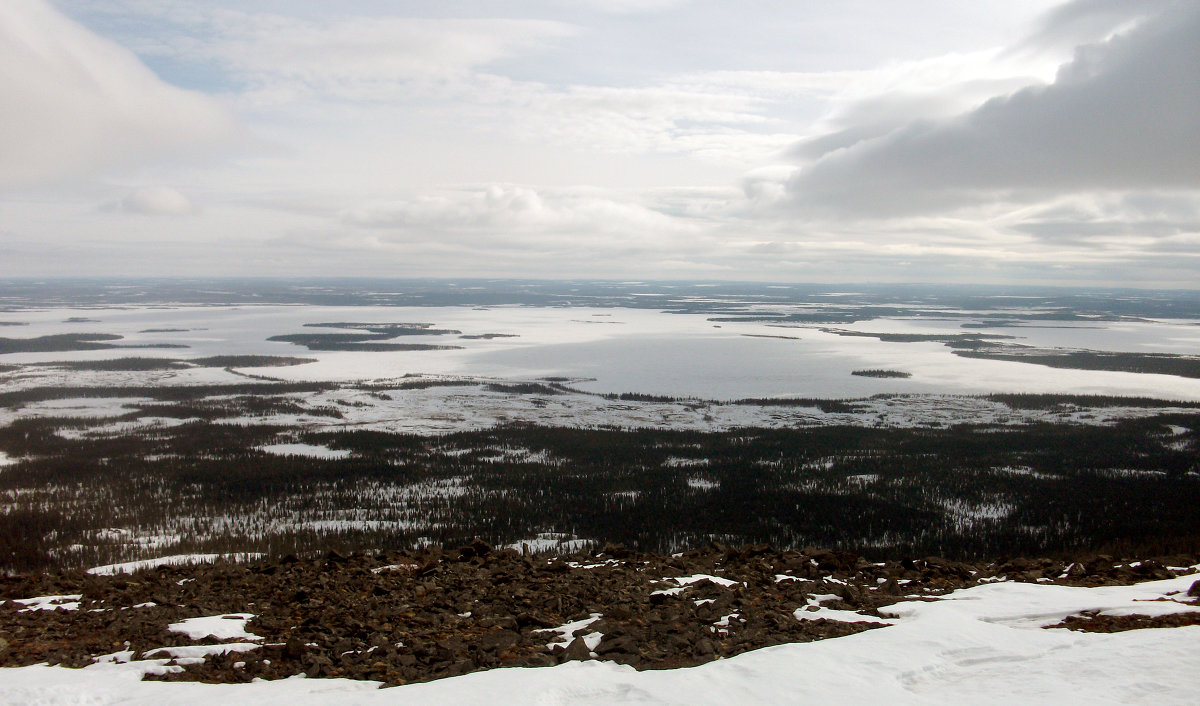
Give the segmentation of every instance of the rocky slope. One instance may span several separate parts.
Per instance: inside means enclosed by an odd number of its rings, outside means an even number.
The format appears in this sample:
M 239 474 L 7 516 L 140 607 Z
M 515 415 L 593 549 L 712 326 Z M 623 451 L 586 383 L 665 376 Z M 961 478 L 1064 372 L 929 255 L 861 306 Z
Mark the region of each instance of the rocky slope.
M 647 669 L 689 666 L 775 644 L 819 640 L 887 626 L 877 608 L 997 580 L 1093 586 L 1136 583 L 1196 572 L 1200 554 L 1133 561 L 1105 556 L 1080 557 L 1076 560 L 1022 559 L 970 564 L 931 558 L 874 563 L 847 553 L 825 550 L 775 551 L 763 545 L 735 549 L 718 546 L 671 556 L 637 553 L 614 545 L 596 553 L 553 557 L 525 556 L 478 542 L 458 549 L 343 556 L 332 552 L 318 558 L 153 568 L 126 575 L 100 576 L 74 572 L 0 578 L 0 665 L 57 664 L 82 667 L 100 658 L 119 660 L 160 659 L 159 678 L 231 682 L 305 674 L 312 677 L 341 676 L 402 684 L 504 666 L 547 666 L 570 660 L 603 659 Z M 1109 631 L 1197 624 L 1193 613 L 1156 618 L 1079 615 L 1055 627 Z M 189 619 L 225 615 L 233 630 L 206 637 L 180 625 Z M 1200 598 L 1200 580 L 1188 594 Z

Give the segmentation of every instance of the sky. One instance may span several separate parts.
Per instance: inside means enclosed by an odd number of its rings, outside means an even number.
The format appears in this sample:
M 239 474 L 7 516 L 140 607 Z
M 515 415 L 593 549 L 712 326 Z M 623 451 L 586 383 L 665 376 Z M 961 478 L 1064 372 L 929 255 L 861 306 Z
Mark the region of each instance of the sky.
M 390 276 L 740 280 L 790 282 L 916 282 L 1200 288 L 1200 4 L 1190 0 L 928 0 L 900 3 L 887 0 L 444 0 L 435 3 L 404 0 L 5 0 L 0 5 L 0 276 Z

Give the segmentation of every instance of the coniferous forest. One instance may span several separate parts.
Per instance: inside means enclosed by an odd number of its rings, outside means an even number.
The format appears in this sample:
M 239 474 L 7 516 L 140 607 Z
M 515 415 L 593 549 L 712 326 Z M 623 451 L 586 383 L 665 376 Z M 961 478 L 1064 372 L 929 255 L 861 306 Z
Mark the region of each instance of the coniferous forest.
M 17 462 L 0 471 L 0 569 L 22 571 L 52 566 L 83 567 L 173 553 L 308 553 L 327 550 L 382 549 L 483 540 L 500 545 L 551 537 L 669 552 L 710 543 L 767 543 L 777 547 L 830 546 L 881 558 L 935 554 L 958 558 L 1096 550 L 1151 553 L 1195 550 L 1200 544 L 1200 466 L 1195 449 L 1200 414 L 1175 412 L 1100 427 L 1051 423 L 1004 427 L 964 425 L 943 429 L 849 427 L 716 432 L 515 427 L 431 437 L 366 430 L 298 431 L 280 426 L 219 423 L 200 418 L 175 426 L 99 436 L 81 434 L 89 420 L 24 418 L 0 430 L 0 449 Z M 261 450 L 282 440 L 328 450 L 326 458 Z M 175 413 L 193 418 L 201 411 L 185 405 Z

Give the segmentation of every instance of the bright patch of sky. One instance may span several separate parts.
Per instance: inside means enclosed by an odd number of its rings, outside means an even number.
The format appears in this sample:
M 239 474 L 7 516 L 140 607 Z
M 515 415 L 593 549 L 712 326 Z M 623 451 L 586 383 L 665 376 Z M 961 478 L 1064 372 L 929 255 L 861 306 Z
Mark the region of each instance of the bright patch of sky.
M 1200 223 L 1200 6 L 1179 0 L 1049 0 L 895 3 L 876 0 L 724 4 L 711 0 L 619 0 L 496 2 L 296 1 L 8 0 L 0 15 L 0 275 L 387 275 L 1013 282 L 1194 286 Z

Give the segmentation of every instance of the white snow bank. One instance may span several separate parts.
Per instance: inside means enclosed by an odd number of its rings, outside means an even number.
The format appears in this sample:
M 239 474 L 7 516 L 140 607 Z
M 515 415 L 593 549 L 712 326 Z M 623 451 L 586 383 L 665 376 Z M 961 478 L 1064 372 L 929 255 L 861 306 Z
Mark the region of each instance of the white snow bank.
M 68 595 L 54 595 L 42 596 L 24 599 L 13 599 L 11 602 L 24 606 L 19 612 L 41 611 L 45 610 L 54 611 L 70 611 L 79 610 L 82 594 L 70 594 Z
M 793 613 L 794 617 L 799 620 L 813 620 L 824 619 L 845 622 L 868 622 L 889 625 L 894 624 L 875 616 L 859 614 L 853 611 L 827 608 L 822 605 L 824 601 L 837 599 L 841 597 L 831 594 L 814 594 L 807 599 L 808 607 L 796 609 Z
M 725 578 L 707 574 L 694 574 L 694 575 L 683 577 L 677 577 L 669 579 L 682 586 L 700 582 L 706 580 L 724 587 L 728 587 L 737 585 L 741 582 Z
M 215 562 L 219 559 L 229 559 L 235 561 L 247 561 L 261 557 L 262 553 L 225 553 L 223 554 L 190 554 L 166 556 L 157 558 L 99 566 L 88 569 L 87 573 L 95 575 L 112 575 L 118 573 L 131 573 L 141 569 L 172 565 L 184 565 Z
M 126 415 L 140 405 L 153 404 L 155 399 L 140 397 L 113 397 L 111 398 L 76 398 L 44 400 L 27 404 L 19 410 L 22 417 L 66 417 L 99 418 Z
M 527 551 L 533 554 L 548 553 L 553 554 L 567 554 L 590 548 L 596 543 L 592 540 L 580 539 L 571 534 L 551 532 L 540 533 L 534 538 L 520 540 L 509 544 L 503 545 L 501 549 L 513 549 L 523 553 Z
M 546 628 L 537 630 L 534 632 L 554 632 L 558 634 L 558 638 L 553 640 L 547 644 L 547 648 L 551 648 L 557 645 L 565 648 L 574 638 L 574 633 L 579 630 L 585 629 L 603 616 L 599 613 L 591 613 L 588 618 L 570 622 L 555 628 Z M 589 650 L 595 649 L 595 645 L 589 644 Z
M 880 614 L 904 618 L 960 613 L 974 620 L 1022 628 L 1036 628 L 1057 623 L 1068 616 L 1088 612 L 1117 616 L 1138 614 L 1153 616 L 1200 611 L 1200 606 L 1190 604 L 1186 591 L 1200 576 L 1190 575 L 1173 579 L 1127 586 L 1084 588 L 1047 584 L 1012 583 L 1006 582 L 986 584 L 948 594 L 934 603 L 916 602 L 901 603 L 879 609 Z
M 177 623 L 168 624 L 168 631 L 186 634 L 191 640 L 198 640 L 211 636 L 218 640 L 244 640 L 257 641 L 263 638 L 246 631 L 246 623 L 255 616 L 247 613 L 237 613 L 186 619 Z
M 661 594 L 670 595 L 675 595 L 681 593 L 690 585 L 705 580 L 727 588 L 731 586 L 738 585 L 740 582 L 735 581 L 721 577 L 705 574 L 695 574 L 690 576 L 682 577 L 664 578 L 662 582 L 674 582 L 677 586 L 670 588 L 653 591 L 651 595 L 657 595 Z
M 639 671 L 609 662 L 572 662 L 552 668 L 492 670 L 444 680 L 380 690 L 371 682 L 296 679 L 240 685 L 140 682 L 137 665 L 99 664 L 80 670 L 41 666 L 7 669 L 0 673 L 0 704 L 89 704 L 252 705 L 312 706 L 329 703 L 350 706 L 445 703 L 460 706 L 510 704 L 685 704 L 689 706 L 798 703 L 981 704 L 1193 704 L 1200 689 L 1200 670 L 1187 668 L 1200 650 L 1200 627 L 1132 630 L 1108 635 L 1037 627 L 1083 611 L 1140 607 L 1159 598 L 1180 599 L 1196 575 L 1135 586 L 1089 589 L 1033 584 L 999 583 L 957 591 L 937 601 L 906 603 L 889 611 L 904 618 L 895 625 L 840 638 L 763 649 L 689 669 Z
M 159 648 L 146 652 L 143 656 L 150 659 L 163 657 L 176 660 L 177 663 L 184 664 L 183 660 L 195 661 L 194 663 L 202 662 L 207 657 L 213 655 L 221 655 L 233 652 L 240 653 L 260 648 L 262 646 L 252 643 L 229 643 L 225 644 L 167 647 Z
M 344 706 L 361 703 L 381 704 L 379 697 L 389 693 L 378 689 L 378 683 L 339 679 L 331 680 L 294 678 L 271 682 L 263 681 L 240 685 L 218 685 L 197 683 L 139 682 L 144 672 L 182 671 L 182 667 L 160 667 L 156 670 L 146 670 L 147 661 L 127 664 L 103 663 L 76 670 L 40 665 L 3 671 L 4 688 L 0 689 L 0 704 L 16 706 L 76 706 L 82 704 L 93 706 L 135 705 L 140 706 L 211 706 L 215 703 L 225 706 L 317 706 L 333 703 Z

